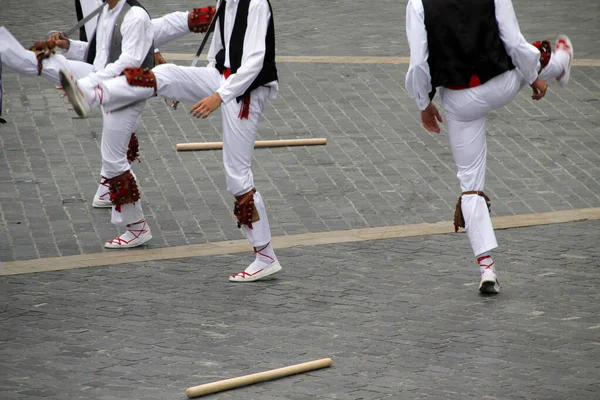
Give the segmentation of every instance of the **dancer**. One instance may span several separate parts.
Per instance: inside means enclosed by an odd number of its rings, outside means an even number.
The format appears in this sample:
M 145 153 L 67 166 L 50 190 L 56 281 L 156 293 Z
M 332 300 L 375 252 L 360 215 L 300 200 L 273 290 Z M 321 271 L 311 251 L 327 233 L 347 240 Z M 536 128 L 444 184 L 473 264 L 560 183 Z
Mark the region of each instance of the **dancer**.
M 208 67 L 183 67 L 170 64 L 159 65 L 150 71 L 133 68 L 124 71 L 124 76 L 102 82 L 93 89 L 74 80 L 66 70 L 61 74 L 64 89 L 79 116 L 86 116 L 90 108 L 103 107 L 105 111 L 117 110 L 132 103 L 158 95 L 185 102 L 195 103 L 190 112 L 198 118 L 206 118 L 218 108 L 222 109 L 223 159 L 228 190 L 235 198 L 234 213 L 243 232 L 255 250 L 256 258 L 245 270 L 229 277 L 232 282 L 249 282 L 263 279 L 280 271 L 281 267 L 271 244 L 271 234 L 265 206 L 261 196 L 254 186 L 251 164 L 259 119 L 269 98 L 274 98 L 278 90 L 278 80 L 275 62 L 275 33 L 271 6 L 268 0 L 232 0 L 218 2 L 217 24 L 208 55 Z
M 567 85 L 574 51 L 568 36 L 558 35 L 553 54 L 549 41 L 528 44 L 521 33 L 511 0 L 409 0 L 406 15 L 406 30 L 411 53 L 409 69 L 406 76 L 406 87 L 421 112 L 422 125 L 429 131 L 440 133 L 441 115 L 432 101 L 439 86 L 441 99 L 445 110 L 450 144 L 457 167 L 462 193 L 458 201 L 455 216 L 455 228 L 464 227 L 480 268 L 481 277 L 479 291 L 489 293 L 499 293 L 500 288 L 490 251 L 498 246 L 489 213 L 490 202 L 484 191 L 487 147 L 485 129 L 487 112 L 503 107 L 510 102 L 523 87 L 532 86 L 534 100 L 542 100 L 548 87 L 547 80 L 556 79 L 560 85 Z
M 214 13 L 214 7 L 185 12 L 171 13 L 162 18 L 150 21 L 149 14 L 134 0 L 105 0 L 106 4 L 98 20 L 98 28 L 94 33 L 90 42 L 63 39 L 57 32 L 47 42 L 38 42 L 32 47 L 35 51 L 25 50 L 5 27 L 0 27 L 0 53 L 7 66 L 24 75 L 40 75 L 60 85 L 59 70 L 65 69 L 91 86 L 120 74 L 127 65 L 153 67 L 153 30 L 160 43 L 165 43 L 190 32 L 205 32 Z M 112 207 L 111 220 L 115 225 L 128 227 L 125 233 L 105 243 L 106 248 L 126 248 L 140 246 L 152 238 L 151 233 L 143 214 L 135 177 L 130 170 L 130 164 L 137 156 L 137 140 L 134 134 L 138 127 L 145 101 L 115 112 L 103 114 L 103 130 L 101 147 L 102 159 L 102 179 L 93 201 L 93 207 Z M 124 185 L 132 188 L 132 195 L 128 198 L 119 195 L 119 188 Z M 68 59 L 64 55 L 54 54 L 54 47 L 63 48 Z

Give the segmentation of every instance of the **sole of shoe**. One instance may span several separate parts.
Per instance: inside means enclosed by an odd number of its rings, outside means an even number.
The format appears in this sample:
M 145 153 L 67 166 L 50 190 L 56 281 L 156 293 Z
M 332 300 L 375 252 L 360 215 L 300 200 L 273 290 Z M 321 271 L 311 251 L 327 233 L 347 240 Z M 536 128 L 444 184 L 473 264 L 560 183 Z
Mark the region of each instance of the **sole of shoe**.
M 95 208 L 112 208 L 112 203 L 110 202 L 99 202 L 93 201 L 92 205 L 94 209 Z
M 229 281 L 237 283 L 253 282 L 273 275 L 281 271 L 282 267 L 278 261 L 276 261 L 258 273 L 250 277 L 237 279 L 233 277 L 229 276 Z
M 77 90 L 76 86 L 71 77 L 68 73 L 63 70 L 59 71 L 60 83 L 76 113 L 82 118 L 87 118 L 87 112 L 83 104 L 84 100 L 81 95 Z
M 499 286 L 497 282 L 491 281 L 485 281 L 480 284 L 479 291 L 483 293 L 496 294 L 500 293 L 499 292 Z
M 141 240 L 134 243 L 127 244 L 121 245 L 112 244 L 108 242 L 107 241 L 104 245 L 105 248 L 114 249 L 124 249 L 138 247 L 144 244 L 150 240 L 151 240 L 153 235 L 149 234 Z

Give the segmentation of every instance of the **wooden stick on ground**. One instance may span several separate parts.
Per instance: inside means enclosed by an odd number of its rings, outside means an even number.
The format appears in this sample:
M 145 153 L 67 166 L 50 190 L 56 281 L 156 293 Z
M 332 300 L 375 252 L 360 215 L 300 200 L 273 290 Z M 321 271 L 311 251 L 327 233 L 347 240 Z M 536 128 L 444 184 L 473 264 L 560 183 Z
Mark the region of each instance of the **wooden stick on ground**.
M 296 139 L 274 140 L 255 141 L 255 148 L 280 147 L 295 146 L 326 145 L 327 139 L 325 138 L 314 138 L 310 139 Z M 176 146 L 176 151 L 208 150 L 215 150 L 222 149 L 223 143 L 221 142 L 201 142 L 199 143 L 178 143 Z
M 189 388 L 186 391 L 186 395 L 190 398 L 198 397 L 218 392 L 236 388 L 252 384 L 280 378 L 291 375 L 331 366 L 332 362 L 332 358 L 325 358 L 308 362 L 271 370 L 229 379 L 209 383 Z

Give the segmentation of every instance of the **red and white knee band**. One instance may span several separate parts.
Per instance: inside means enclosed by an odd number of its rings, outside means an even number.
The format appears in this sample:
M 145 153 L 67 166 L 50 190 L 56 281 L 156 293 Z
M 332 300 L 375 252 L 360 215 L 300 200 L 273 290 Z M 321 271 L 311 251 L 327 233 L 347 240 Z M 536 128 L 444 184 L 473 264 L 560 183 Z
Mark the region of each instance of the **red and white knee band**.
M 459 232 L 458 231 L 460 227 L 465 228 L 465 223 L 462 211 L 462 195 L 478 195 L 484 198 L 489 212 L 491 211 L 491 201 L 485 193 L 481 191 L 466 191 L 461 194 L 458 200 L 456 205 L 454 217 L 454 222 L 455 232 Z
M 234 205 L 234 209 L 233 212 L 236 217 L 238 222 L 237 225 L 239 229 L 243 225 L 247 225 L 251 229 L 253 228 L 251 224 L 260 220 L 259 215 L 254 204 L 254 193 L 256 193 L 256 189 L 254 187 L 252 190 L 245 194 L 236 197 L 236 201 Z
M 552 53 L 551 46 L 550 42 L 546 40 L 542 41 L 537 41 L 532 44 L 540 51 L 540 69 L 538 73 L 547 66 L 550 61 Z
M 135 133 L 132 133 L 129 143 L 128 148 L 127 154 L 127 158 L 130 164 L 134 162 L 137 159 L 139 163 L 139 142 L 137 137 Z
M 157 91 L 157 86 L 156 79 L 154 74 L 152 70 L 147 69 L 137 68 L 125 68 L 122 73 L 126 78 L 129 85 L 133 86 L 153 88 L 155 94 Z
M 207 7 L 196 8 L 188 14 L 188 26 L 190 31 L 196 33 L 203 33 L 207 31 L 214 16 L 216 12 L 216 7 L 212 6 Z
M 111 202 L 115 205 L 115 210 L 119 213 L 121 210 L 121 206 L 127 204 L 133 204 L 138 201 L 140 198 L 139 190 L 135 178 L 129 170 L 120 175 L 106 180 L 109 185 Z

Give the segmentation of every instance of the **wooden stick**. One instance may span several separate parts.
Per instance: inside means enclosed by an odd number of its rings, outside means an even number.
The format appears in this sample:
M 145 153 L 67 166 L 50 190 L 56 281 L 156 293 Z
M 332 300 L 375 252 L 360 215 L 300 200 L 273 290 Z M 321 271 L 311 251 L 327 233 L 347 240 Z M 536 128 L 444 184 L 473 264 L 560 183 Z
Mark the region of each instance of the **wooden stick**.
M 295 139 L 275 140 L 255 141 L 255 148 L 281 147 L 292 146 L 324 145 L 326 144 L 327 140 L 326 138 L 314 138 L 310 139 Z M 220 142 L 204 142 L 202 143 L 178 143 L 176 146 L 176 151 L 208 150 L 215 150 L 222 149 L 224 143 Z
M 217 381 L 189 388 L 186 391 L 186 395 L 190 398 L 198 397 L 218 392 L 232 389 L 244 386 L 275 379 L 291 375 L 331 366 L 332 362 L 332 358 L 324 358 L 317 360 L 308 362 L 285 367 L 243 376 L 224 380 Z

